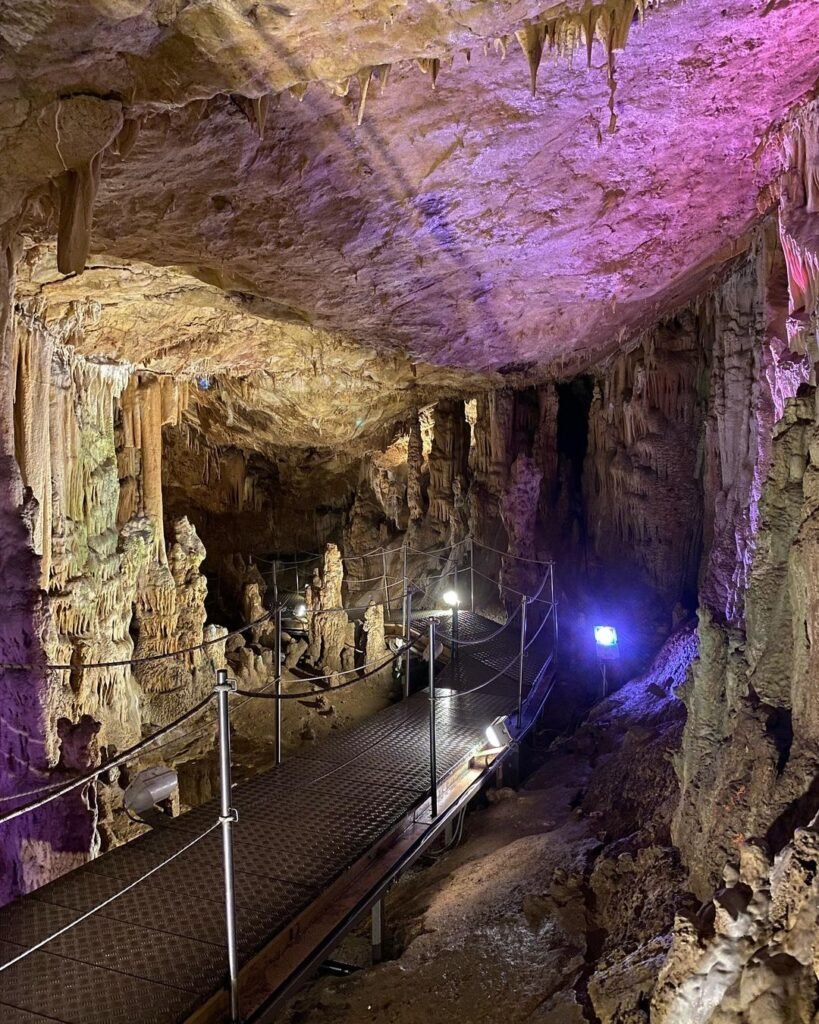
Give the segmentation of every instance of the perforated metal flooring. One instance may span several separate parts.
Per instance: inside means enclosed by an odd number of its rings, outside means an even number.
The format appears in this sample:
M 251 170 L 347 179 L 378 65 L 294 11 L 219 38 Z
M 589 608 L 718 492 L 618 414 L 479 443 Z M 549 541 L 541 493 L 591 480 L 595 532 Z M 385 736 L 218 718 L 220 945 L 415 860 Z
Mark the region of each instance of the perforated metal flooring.
M 232 800 L 239 813 L 235 845 L 237 920 L 242 963 L 280 932 L 429 793 L 428 699 L 425 691 L 395 705 L 282 764 L 236 786 Z M 218 829 L 147 879 L 0 976 L 0 1023 L 5 1024 L 178 1024 L 224 984 L 226 971 L 220 834 Z M 0 964 L 75 920 L 156 866 L 214 823 L 219 811 L 213 800 L 0 910 Z M 439 778 L 466 761 L 492 719 L 517 707 L 517 671 L 503 675 L 481 691 L 436 704 Z M 517 653 L 515 637 L 466 650 L 438 676 L 439 697 L 485 683 Z M 528 689 L 547 664 L 548 651 L 539 645 L 528 656 L 524 682 Z M 493 633 L 498 627 L 477 615 L 464 620 L 463 638 Z

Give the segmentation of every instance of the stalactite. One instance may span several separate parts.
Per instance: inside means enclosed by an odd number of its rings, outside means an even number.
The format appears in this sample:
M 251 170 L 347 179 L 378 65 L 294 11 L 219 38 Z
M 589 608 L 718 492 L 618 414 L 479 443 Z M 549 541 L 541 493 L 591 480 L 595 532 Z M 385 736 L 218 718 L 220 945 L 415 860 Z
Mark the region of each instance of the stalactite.
M 469 451 L 469 426 L 465 417 L 464 402 L 445 399 L 437 404 L 434 411 L 434 430 L 432 450 L 429 457 L 430 482 L 429 487 L 430 517 L 439 523 L 448 524 L 455 494 L 454 485 L 457 478 L 465 488 Z
M 411 421 L 408 441 L 407 458 L 407 500 L 410 522 L 415 523 L 424 518 L 424 507 L 421 477 L 423 462 L 423 444 L 420 417 L 416 414 Z
M 424 74 L 430 74 L 432 87 L 435 90 L 440 68 L 440 58 L 418 58 L 416 62 Z
M 129 116 L 124 119 L 123 125 L 115 140 L 113 147 L 119 155 L 123 158 L 127 157 L 135 145 L 138 138 L 141 127 L 141 118 L 137 116 Z
M 89 162 L 76 169 L 69 169 L 61 176 L 59 184 L 60 207 L 57 254 L 58 268 L 61 274 L 81 273 L 84 269 L 90 249 L 93 209 L 100 178 L 102 153 L 97 153 Z
M 360 88 L 360 96 L 357 117 L 357 124 L 361 125 L 363 120 L 369 87 L 372 79 L 373 71 L 373 67 L 368 67 L 359 71 L 357 75 Z
M 545 25 L 541 22 L 535 22 L 527 25 L 515 33 L 517 39 L 528 60 L 530 75 L 530 87 L 532 96 L 536 96 L 537 82 L 537 74 L 541 61 L 546 34 Z

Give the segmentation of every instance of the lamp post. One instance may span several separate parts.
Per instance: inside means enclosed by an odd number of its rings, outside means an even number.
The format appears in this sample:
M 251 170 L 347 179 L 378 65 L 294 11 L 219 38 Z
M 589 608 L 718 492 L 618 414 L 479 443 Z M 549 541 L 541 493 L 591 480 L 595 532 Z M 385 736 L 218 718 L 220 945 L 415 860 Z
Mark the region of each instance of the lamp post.
M 460 599 L 458 593 L 454 589 L 450 589 L 443 594 L 443 601 L 451 608 L 452 616 L 452 628 L 451 632 L 453 648 L 453 655 L 455 651 L 455 646 L 458 642 L 459 622 L 459 611 Z
M 607 667 L 610 662 L 614 662 L 619 658 L 618 637 L 616 628 L 609 625 L 599 625 L 594 627 L 594 637 L 596 645 L 598 659 L 601 666 L 602 675 L 603 699 L 607 696 L 608 688 Z
M 437 753 L 436 732 L 435 659 L 435 618 L 430 616 L 428 630 L 428 667 L 429 699 L 429 737 L 430 759 L 430 807 L 432 820 L 438 817 Z
M 231 1024 L 238 1024 L 240 1019 L 239 1006 L 239 967 L 234 878 L 233 845 L 232 829 L 238 818 L 237 812 L 231 805 L 231 792 L 232 788 L 229 715 L 228 702 L 230 693 L 235 689 L 235 683 L 229 682 L 227 670 L 220 668 L 217 672 L 217 682 L 214 688 L 217 696 L 218 726 L 220 810 L 219 818 L 222 828 L 222 837 L 225 915 L 228 959 L 229 1002 Z

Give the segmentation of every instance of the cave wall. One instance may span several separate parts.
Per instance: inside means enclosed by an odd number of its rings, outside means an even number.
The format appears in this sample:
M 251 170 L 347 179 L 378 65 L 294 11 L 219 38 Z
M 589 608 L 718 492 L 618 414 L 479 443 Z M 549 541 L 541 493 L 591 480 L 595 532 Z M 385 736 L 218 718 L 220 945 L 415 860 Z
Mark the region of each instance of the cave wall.
M 813 399 L 808 391 L 796 393 L 813 377 L 811 353 L 793 353 L 789 347 L 800 336 L 789 319 L 796 312 L 805 323 L 804 296 L 787 250 L 768 229 L 757 244 L 754 256 L 713 299 L 708 323 L 715 339 L 711 378 L 716 399 L 709 414 L 705 453 L 708 560 L 703 564 L 699 631 L 700 656 L 682 693 L 689 714 L 677 765 L 681 796 L 673 833 L 689 869 L 694 890 L 703 897 L 718 884 L 724 864 L 735 858 L 739 845 L 748 837 L 764 837 L 777 851 L 811 805 L 817 738 L 811 707 L 815 686 L 809 657 L 812 629 L 812 570 L 815 559 L 812 519 L 816 511 L 811 453 L 815 443 Z M 801 202 L 802 218 L 807 217 L 811 166 L 795 171 L 791 163 L 782 186 Z M 784 215 L 790 224 L 793 212 L 786 203 Z M 794 185 L 794 173 L 802 181 L 801 190 Z
M 13 278 L 9 271 L 4 279 L 2 460 L 3 522 L 3 659 L 28 667 L 3 669 L 0 678 L 3 694 L 0 751 L 5 767 L 1 793 L 23 792 L 64 778 L 67 771 L 86 768 L 138 741 L 144 733 L 173 719 L 213 686 L 214 661 L 225 657 L 220 643 L 171 661 L 90 669 L 88 663 L 128 661 L 219 638 L 214 626 L 204 630 L 205 580 L 198 571 L 205 551 L 185 518 L 172 522 L 166 544 L 161 487 L 162 425 L 178 419 L 185 398 L 171 380 L 132 372 L 129 367 L 85 360 L 22 305 L 12 314 Z M 73 794 L 3 828 L 0 901 L 39 884 L 126 837 L 130 829 L 122 813 L 120 773 L 114 771 L 104 784 Z M 212 745 L 212 725 L 196 749 L 169 743 L 161 758 L 175 764 Z M 70 667 L 48 670 L 45 663 Z

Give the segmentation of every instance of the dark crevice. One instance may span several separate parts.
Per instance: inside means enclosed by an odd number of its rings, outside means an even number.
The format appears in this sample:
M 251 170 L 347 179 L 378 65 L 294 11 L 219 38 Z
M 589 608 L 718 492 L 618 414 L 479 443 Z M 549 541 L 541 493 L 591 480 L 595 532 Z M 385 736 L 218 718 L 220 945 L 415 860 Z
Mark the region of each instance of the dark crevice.
M 772 854 L 778 854 L 792 838 L 795 830 L 799 827 L 807 825 L 819 811 L 819 776 L 816 776 L 809 788 L 802 796 L 791 802 L 772 824 L 768 830 L 765 837 Z

